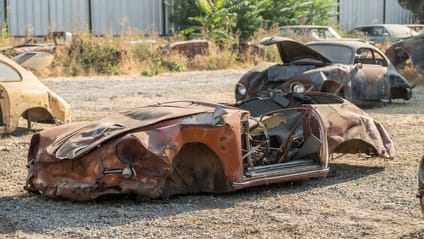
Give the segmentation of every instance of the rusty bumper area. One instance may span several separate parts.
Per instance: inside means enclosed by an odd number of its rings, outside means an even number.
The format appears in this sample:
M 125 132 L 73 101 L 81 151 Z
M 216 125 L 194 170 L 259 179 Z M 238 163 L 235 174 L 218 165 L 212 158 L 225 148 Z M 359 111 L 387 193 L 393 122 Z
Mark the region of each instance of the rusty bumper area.
M 424 154 L 419 164 L 418 173 L 418 189 L 417 198 L 419 198 L 421 207 L 421 210 L 423 218 L 424 218 L 424 180 Z
M 135 194 L 147 197 L 154 197 L 160 194 L 159 190 L 165 182 L 166 177 L 171 173 L 171 162 L 166 157 L 160 157 L 154 154 L 145 147 L 141 142 L 146 140 L 147 135 L 129 135 L 107 143 L 100 148 L 96 149 L 91 153 L 82 157 L 74 159 L 64 159 L 62 160 L 49 157 L 36 158 L 37 151 L 35 149 L 46 143 L 39 135 L 35 135 L 32 140 L 29 156 L 29 172 L 25 189 L 32 192 L 37 192 L 51 198 L 61 197 L 80 201 L 93 199 L 106 194 Z

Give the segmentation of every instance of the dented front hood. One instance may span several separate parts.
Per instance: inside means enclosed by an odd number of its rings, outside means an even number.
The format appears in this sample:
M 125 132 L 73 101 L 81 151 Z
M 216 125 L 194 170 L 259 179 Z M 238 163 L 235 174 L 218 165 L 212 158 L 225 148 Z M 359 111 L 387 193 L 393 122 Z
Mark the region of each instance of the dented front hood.
M 216 107 L 199 104 L 193 104 L 193 102 L 176 102 L 171 104 L 156 105 L 124 111 L 103 119 L 82 125 L 79 125 L 59 135 L 51 145 L 46 148 L 46 153 L 52 155 L 57 159 L 74 159 L 84 155 L 105 142 L 113 138 L 124 134 L 136 129 L 150 126 L 163 121 L 189 116 L 206 112 L 212 112 Z

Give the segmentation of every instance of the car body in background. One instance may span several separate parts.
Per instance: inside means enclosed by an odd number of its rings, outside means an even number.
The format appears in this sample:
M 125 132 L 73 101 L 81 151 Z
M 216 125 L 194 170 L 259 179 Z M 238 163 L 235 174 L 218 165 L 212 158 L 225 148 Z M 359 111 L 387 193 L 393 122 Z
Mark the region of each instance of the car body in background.
M 193 58 L 197 55 L 204 55 L 208 54 L 209 50 L 209 41 L 201 39 L 193 39 L 195 40 L 179 41 L 170 43 L 160 48 L 162 52 L 166 54 L 177 53 L 189 58 Z
M 353 88 L 357 81 L 365 80 L 365 84 L 358 84 L 356 90 L 352 89 L 351 94 L 356 94 L 356 97 L 351 96 L 347 98 L 362 98 L 374 101 L 378 98 L 385 100 L 399 99 L 410 100 L 414 86 L 407 79 L 397 72 L 394 66 L 386 55 L 375 46 L 364 41 L 352 40 L 343 40 L 341 41 L 318 41 L 307 43 L 306 45 L 329 59 L 334 63 L 353 65 L 360 63 L 362 68 L 356 74 L 355 78 L 351 83 Z M 360 94 L 367 94 L 365 96 Z
M 299 38 L 304 42 L 315 40 L 336 39 L 340 39 L 342 38 L 333 28 L 329 26 L 309 25 L 290 25 L 288 26 L 284 26 L 280 27 L 280 30 L 283 36 L 296 39 Z
M 424 33 L 419 35 L 418 35 L 411 38 L 394 43 L 388 48 L 386 49 L 385 53 L 392 63 L 397 67 L 401 67 L 409 60 L 411 61 L 414 68 L 419 72 L 424 72 Z
M 417 32 L 416 32 L 407 26 L 402 24 L 371 24 L 369 25 L 365 25 L 357 26 L 352 29 L 351 33 L 356 37 L 362 37 L 369 41 L 377 43 L 381 43 L 385 42 L 389 40 L 394 42 L 411 37 L 417 35 Z
M 389 102 L 394 99 L 410 99 L 413 87 L 406 79 L 396 72 L 394 68 L 384 54 L 372 45 L 358 40 L 331 40 L 310 42 L 306 45 L 288 38 L 280 37 L 267 37 L 260 42 L 265 45 L 276 45 L 283 63 L 261 63 L 242 76 L 236 86 L 235 93 L 237 101 L 244 100 L 252 97 L 269 95 L 272 90 L 277 89 L 285 92 L 302 90 L 327 92 L 337 94 L 358 105 L 373 105 L 382 102 Z
M 326 176 L 329 170 L 329 158 L 332 153 L 366 153 L 374 156 L 393 157 L 395 153 L 393 142 L 383 126 L 353 104 L 334 95 L 319 93 L 282 95 L 277 93 L 270 98 L 253 98 L 234 106 L 188 101 L 171 102 L 137 108 L 118 113 L 97 121 L 70 124 L 47 129 L 32 136 L 28 157 L 28 175 L 25 189 L 52 198 L 65 198 L 73 200 L 91 200 L 103 195 L 114 194 L 133 194 L 147 198 L 166 198 L 172 195 L 204 192 L 221 193 L 254 186 Z
M 14 132 L 18 126 L 20 117 L 27 119 L 29 129 L 32 122 L 59 124 L 70 122 L 71 117 L 70 106 L 64 100 L 49 89 L 42 83 L 37 78 L 34 74 L 6 56 L 0 55 L 0 134 Z M 34 64 L 36 68 L 45 65 L 43 61 L 50 61 L 51 56 L 47 53 L 43 52 L 26 52 L 22 56 L 16 60 L 22 64 L 29 67 Z
M 162 47 L 160 47 L 160 51 L 165 54 L 179 54 L 188 58 L 188 59 L 192 59 L 198 55 L 205 55 L 209 54 L 212 43 L 206 40 L 198 39 L 192 39 L 194 40 L 180 41 L 170 43 Z M 225 44 L 216 44 L 216 50 L 220 51 L 224 51 L 227 47 L 231 52 L 237 56 L 237 60 L 243 60 L 247 56 L 254 56 L 265 57 L 265 50 L 250 42 L 242 42 L 238 43 L 235 43 L 230 46 L 226 46 Z
M 424 24 L 406 24 L 406 26 L 407 26 L 411 29 L 418 33 L 419 34 L 424 32 Z
M 54 53 L 55 49 L 59 46 L 69 46 L 72 42 L 72 33 L 68 32 L 58 31 L 48 33 L 46 37 L 33 37 L 26 39 L 24 43 L 12 46 L 4 47 L 0 48 L 0 52 L 1 52 L 10 56 L 15 56 L 23 53 L 30 52 L 43 52 Z

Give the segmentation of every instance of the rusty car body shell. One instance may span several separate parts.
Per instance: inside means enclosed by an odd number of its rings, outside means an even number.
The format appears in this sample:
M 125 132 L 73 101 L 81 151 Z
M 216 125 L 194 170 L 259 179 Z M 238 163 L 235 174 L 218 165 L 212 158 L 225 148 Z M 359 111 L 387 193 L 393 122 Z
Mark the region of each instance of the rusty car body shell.
M 210 50 L 211 43 L 209 41 L 200 39 L 195 39 L 191 40 L 173 42 L 159 48 L 162 53 L 169 54 L 176 53 L 191 59 L 198 55 L 205 55 L 209 54 Z M 236 60 L 243 61 L 246 56 L 265 57 L 266 53 L 264 49 L 250 42 L 233 43 L 229 50 L 237 56 Z M 216 45 L 218 52 L 222 52 L 228 47 L 224 44 L 218 44 Z
M 209 51 L 209 43 L 207 40 L 197 39 L 193 39 L 195 40 L 179 41 L 170 43 L 161 48 L 161 52 L 168 54 L 173 53 L 177 53 L 189 58 L 193 58 L 197 55 L 206 55 Z
M 27 70 L 6 56 L 0 55 L 0 65 L 2 73 L 2 77 L 0 77 L 0 134 L 15 132 L 21 117 L 25 118 L 29 122 L 35 122 L 57 124 L 68 123 L 71 119 L 70 106 L 64 100 L 49 89 L 42 83 L 37 78 L 33 73 Z M 34 53 L 36 55 L 41 53 Z M 30 60 L 25 62 L 32 62 Z
M 294 86 L 301 84 L 307 90 L 326 92 L 336 94 L 358 105 L 373 105 L 382 102 L 389 102 L 393 99 L 410 99 L 413 87 L 409 82 L 396 71 L 384 54 L 370 44 L 356 40 L 323 40 L 304 44 L 285 37 L 268 37 L 260 42 L 265 45 L 271 45 L 276 44 L 282 60 L 282 64 L 262 62 L 242 76 L 236 87 L 235 93 L 237 102 L 252 97 L 268 95 L 270 91 L 276 89 L 286 92 L 293 90 Z M 342 47 L 349 50 L 351 58 L 343 61 L 321 54 L 314 46 L 333 46 Z M 357 50 L 367 50 L 374 59 L 360 59 L 355 56 Z M 374 64 L 364 60 L 374 60 Z M 378 53 L 379 61 L 375 59 Z
M 32 137 L 28 157 L 28 175 L 25 189 L 52 198 L 65 198 L 73 200 L 88 200 L 110 194 L 133 194 L 149 198 L 161 197 L 166 198 L 171 195 L 203 192 L 220 193 L 260 185 L 326 176 L 329 170 L 328 165 L 329 155 L 334 152 L 360 152 L 387 157 L 393 157 L 395 152 L 393 143 L 384 128 L 355 106 L 334 95 L 318 93 L 304 96 L 281 95 L 265 98 L 256 98 L 240 103 L 236 107 L 200 102 L 179 101 L 143 107 L 125 111 L 97 121 L 76 123 L 50 128 L 36 134 Z M 340 117 L 334 117 L 337 113 Z
M 390 60 L 395 66 L 399 67 L 405 64 L 407 60 L 411 61 L 413 66 L 417 71 L 422 72 L 424 71 L 424 33 L 416 36 L 393 44 L 387 49 L 386 49 L 385 53 Z
M 419 163 L 418 170 L 418 188 L 417 197 L 420 201 L 421 210 L 423 218 L 424 218 L 424 179 L 424 155 L 423 155 Z

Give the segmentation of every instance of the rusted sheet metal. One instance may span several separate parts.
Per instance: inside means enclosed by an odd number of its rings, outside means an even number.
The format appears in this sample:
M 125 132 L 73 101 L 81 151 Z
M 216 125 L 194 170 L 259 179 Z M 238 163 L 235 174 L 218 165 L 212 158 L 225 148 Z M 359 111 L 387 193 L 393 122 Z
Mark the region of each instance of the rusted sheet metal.
M 280 95 L 269 98 L 254 98 L 233 107 L 199 102 L 174 102 L 144 107 L 122 112 L 101 120 L 93 122 L 69 124 L 45 130 L 33 136 L 28 155 L 28 164 L 29 172 L 25 189 L 32 192 L 36 192 L 52 198 L 60 197 L 75 200 L 88 200 L 110 194 L 136 194 L 142 197 L 167 197 L 171 195 L 204 192 L 220 193 L 247 187 L 314 177 L 324 177 L 328 172 L 329 146 L 327 139 L 341 132 L 328 130 L 326 115 L 319 112 L 337 108 L 334 114 L 347 114 L 351 109 L 358 110 L 350 113 L 360 119 L 368 116 L 363 112 L 337 96 L 319 93 L 304 96 Z M 354 149 L 361 152 L 390 157 L 394 155 L 394 150 L 382 150 L 378 140 L 384 141 L 374 130 L 372 123 L 359 120 L 349 124 L 335 125 L 343 130 L 349 127 L 357 130 L 341 136 L 340 144 L 350 140 L 367 140 L 363 145 L 359 145 Z M 392 143 L 389 137 L 384 146 L 390 147 Z M 312 99 L 316 103 L 308 105 L 307 101 Z M 364 149 L 375 147 L 374 151 Z M 314 105 L 325 104 L 321 108 Z M 327 136 L 326 131 L 332 132 Z
M 424 71 L 424 33 L 409 39 L 398 42 L 393 44 L 387 49 L 385 53 L 392 63 L 396 66 L 401 66 L 405 64 L 408 59 L 411 60 L 412 64 L 417 71 L 422 72 Z
M 298 91 L 301 87 L 301 90 L 326 92 L 339 95 L 358 105 L 375 105 L 381 102 L 390 102 L 394 99 L 410 100 L 414 86 L 401 76 L 383 53 L 373 46 L 365 42 L 354 40 L 329 40 L 317 41 L 304 44 L 285 37 L 269 37 L 261 41 L 262 44 L 269 45 L 276 44 L 283 63 L 279 64 L 261 63 L 242 76 L 236 86 L 235 93 L 237 101 L 243 100 L 258 96 L 267 96 L 273 90 L 279 90 L 283 92 Z
M 37 79 L 37 77 L 12 60 L 0 54 L 0 63 L 2 72 L 0 79 L 0 134 L 5 133 L 10 133 L 16 130 L 20 117 L 27 119 L 29 128 L 32 122 L 48 123 L 57 124 L 69 123 L 71 119 L 70 106 L 64 100 L 49 89 Z M 24 65 L 41 67 L 44 63 L 30 60 L 33 57 L 37 58 L 37 55 L 46 53 L 33 53 L 20 59 Z
M 172 53 L 176 53 L 184 56 L 190 59 L 194 58 L 197 55 L 204 55 L 209 54 L 210 48 L 210 43 L 206 40 L 196 39 L 198 40 L 179 41 L 168 44 L 160 48 L 162 52 L 168 54 Z M 265 50 L 250 42 L 244 42 L 246 43 L 232 44 L 229 50 L 237 56 L 237 60 L 243 61 L 247 55 L 254 56 L 265 57 Z M 224 51 L 228 46 L 221 44 L 217 44 L 217 51 Z
M 313 106 L 323 118 L 323 122 L 327 131 L 328 137 L 329 153 L 356 153 L 358 152 L 370 155 L 379 155 L 384 157 L 393 158 L 395 155 L 395 148 L 390 136 L 381 124 L 377 122 L 367 114 L 352 104 L 346 104 L 343 108 L 329 107 L 322 105 L 315 105 Z
M 209 42 L 206 40 L 190 40 L 186 41 L 181 41 L 175 42 L 168 44 L 161 49 L 163 53 L 175 53 L 180 54 L 189 58 L 193 58 L 197 55 L 204 55 L 208 53 L 209 49 Z
M 424 180 L 424 155 L 423 155 L 419 163 L 418 172 L 418 189 L 417 198 L 419 198 L 421 207 L 421 210 L 423 218 L 424 218 Z

